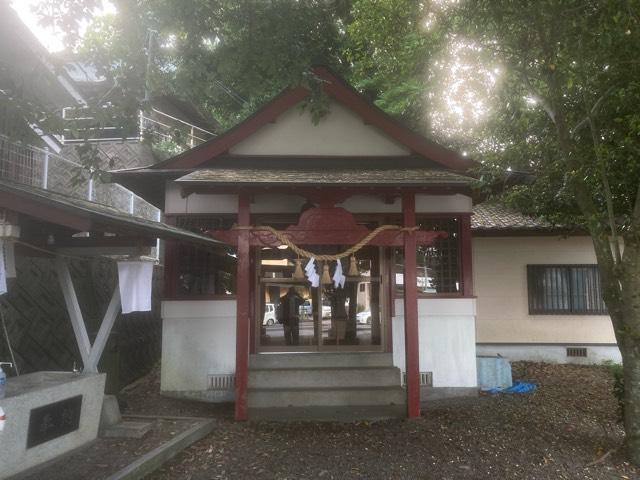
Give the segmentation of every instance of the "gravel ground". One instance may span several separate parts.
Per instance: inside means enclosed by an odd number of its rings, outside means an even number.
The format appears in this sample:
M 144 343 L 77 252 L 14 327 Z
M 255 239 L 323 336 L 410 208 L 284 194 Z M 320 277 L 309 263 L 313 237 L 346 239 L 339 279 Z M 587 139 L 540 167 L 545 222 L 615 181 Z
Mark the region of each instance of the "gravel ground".
M 252 479 L 345 479 L 356 478 L 379 479 L 631 479 L 640 478 L 640 471 L 626 463 L 622 451 L 623 432 L 616 420 L 616 402 L 611 393 L 612 383 L 609 371 L 604 367 L 517 363 L 513 366 L 514 378 L 534 382 L 540 386 L 535 392 L 521 395 L 482 396 L 429 403 L 424 406 L 422 418 L 413 421 L 395 420 L 372 423 L 361 422 L 348 424 L 299 422 L 286 424 L 269 422 L 247 423 L 233 422 L 231 407 L 164 399 L 157 394 L 157 372 L 126 391 L 123 396 L 131 413 L 185 415 L 217 417 L 219 424 L 214 433 L 187 449 L 148 478 L 157 480 Z

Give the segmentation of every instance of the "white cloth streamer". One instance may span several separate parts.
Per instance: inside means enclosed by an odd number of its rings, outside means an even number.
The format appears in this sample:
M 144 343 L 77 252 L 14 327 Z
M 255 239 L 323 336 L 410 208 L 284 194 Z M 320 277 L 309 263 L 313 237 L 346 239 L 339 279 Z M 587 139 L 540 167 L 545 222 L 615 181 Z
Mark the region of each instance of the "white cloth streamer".
M 0 295 L 7 293 L 7 288 L 5 262 L 5 242 L 0 240 Z
M 336 260 L 336 267 L 335 272 L 333 276 L 334 288 L 338 288 L 339 285 L 342 288 L 344 288 L 346 277 L 343 273 L 342 265 L 340 260 Z
M 320 282 L 320 277 L 316 271 L 315 266 L 315 258 L 311 258 L 305 267 L 306 276 L 311 283 L 311 286 L 315 288 L 319 286 Z
M 124 261 L 118 263 L 118 270 L 119 286 L 121 301 L 122 313 L 129 313 L 135 311 L 151 311 L 151 305 L 152 284 L 153 270 L 153 262 L 145 261 Z

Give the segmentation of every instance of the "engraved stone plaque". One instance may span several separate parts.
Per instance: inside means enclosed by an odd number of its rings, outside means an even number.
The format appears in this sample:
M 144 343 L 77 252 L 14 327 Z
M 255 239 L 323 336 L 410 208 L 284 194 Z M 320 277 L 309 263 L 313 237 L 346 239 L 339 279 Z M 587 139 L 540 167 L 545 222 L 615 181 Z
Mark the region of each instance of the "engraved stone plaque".
M 74 431 L 79 428 L 82 403 L 82 395 L 78 395 L 67 399 L 32 409 L 30 413 L 27 442 L 27 448 L 31 448 Z

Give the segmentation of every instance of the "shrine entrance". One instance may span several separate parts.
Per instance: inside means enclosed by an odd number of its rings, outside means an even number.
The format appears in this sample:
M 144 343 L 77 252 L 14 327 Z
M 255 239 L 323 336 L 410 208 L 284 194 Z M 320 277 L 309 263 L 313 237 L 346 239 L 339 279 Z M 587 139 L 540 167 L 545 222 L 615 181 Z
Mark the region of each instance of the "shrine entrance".
M 382 261 L 384 248 L 369 246 L 361 249 L 354 261 L 358 275 L 346 275 L 343 284 L 333 281 L 337 266 L 336 262 L 318 262 L 317 270 L 323 274 L 326 263 L 331 282 L 313 287 L 309 281 L 294 278 L 297 256 L 290 248 L 263 248 L 256 251 L 257 276 L 256 281 L 256 302 L 255 335 L 257 352 L 371 351 L 380 351 L 384 349 L 387 326 L 390 319 L 384 279 L 389 279 L 383 273 L 387 267 Z M 324 255 L 331 255 L 346 250 L 345 246 L 331 245 L 327 246 L 309 246 L 309 250 Z M 354 273 L 350 258 L 340 260 L 343 273 Z M 303 269 L 308 265 L 309 259 L 300 262 Z

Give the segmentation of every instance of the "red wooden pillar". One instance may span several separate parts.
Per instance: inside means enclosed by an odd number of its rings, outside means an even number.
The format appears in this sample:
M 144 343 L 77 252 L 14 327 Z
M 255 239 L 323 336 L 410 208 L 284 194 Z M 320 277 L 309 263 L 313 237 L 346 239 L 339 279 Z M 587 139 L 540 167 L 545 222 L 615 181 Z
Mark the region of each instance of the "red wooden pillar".
M 415 232 L 405 232 L 404 237 L 404 305 L 405 353 L 407 404 L 407 418 L 420 417 L 419 354 L 418 318 L 417 283 L 417 244 Z M 415 208 L 415 193 L 403 193 L 402 200 L 404 227 L 416 227 Z
M 473 287 L 472 254 L 471 220 L 470 215 L 469 215 L 460 216 L 460 240 L 461 252 L 462 278 L 463 296 L 470 297 L 474 294 Z
M 250 308 L 250 292 L 251 288 L 249 230 L 240 230 L 238 234 L 237 260 L 236 297 L 237 306 L 236 331 L 236 358 L 235 381 L 235 419 L 241 421 L 248 420 L 248 403 L 247 399 L 248 379 L 249 344 Z M 239 197 L 238 208 L 238 226 L 250 226 L 250 200 L 247 194 L 241 193 Z

